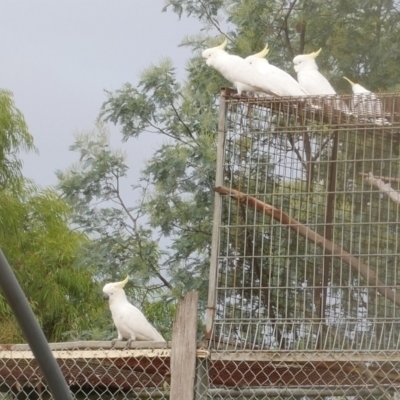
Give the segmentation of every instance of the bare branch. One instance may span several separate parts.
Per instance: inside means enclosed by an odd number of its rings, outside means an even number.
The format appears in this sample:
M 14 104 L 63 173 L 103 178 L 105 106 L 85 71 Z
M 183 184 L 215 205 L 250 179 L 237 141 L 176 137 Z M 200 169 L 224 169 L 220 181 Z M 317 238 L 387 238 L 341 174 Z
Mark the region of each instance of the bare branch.
M 293 136 L 292 135 L 288 133 L 287 137 L 289 138 L 289 142 L 291 146 L 291 150 L 295 153 L 298 159 L 302 165 L 305 171 L 307 171 L 307 164 L 303 159 L 298 149 L 295 145 Z
M 192 144 L 185 141 L 178 137 L 171 134 L 167 132 L 161 128 L 153 124 L 149 121 L 148 122 L 150 126 L 151 126 L 155 129 L 163 134 L 176 140 L 184 144 L 193 148 L 196 148 Z
M 165 279 L 157 269 L 156 267 L 155 267 L 151 264 L 147 264 L 148 266 L 156 275 L 162 282 L 164 285 L 170 289 L 172 289 L 172 285 Z M 140 236 L 137 233 L 136 235 L 137 243 L 139 247 L 139 254 L 142 259 L 143 261 L 144 259 L 142 249 L 142 244 Z
M 325 140 L 321 145 L 320 148 L 315 154 L 312 158 L 313 163 L 314 162 L 317 161 L 322 151 L 332 138 L 335 133 L 336 132 L 332 132 Z
M 206 5 L 204 5 L 203 1 L 199 0 L 198 0 L 201 5 L 203 8 L 207 17 L 207 18 L 212 25 L 216 28 L 219 33 L 225 36 L 230 40 L 233 40 L 227 34 L 223 32 L 218 23 L 211 15 L 208 11 Z
M 181 118 L 178 112 L 173 103 L 174 102 L 171 102 L 171 106 L 175 114 L 179 121 L 184 127 L 194 142 L 198 145 L 198 144 L 192 133 L 192 132 L 188 126 Z
M 294 52 L 293 48 L 291 44 L 289 32 L 289 25 L 288 21 L 292 11 L 297 2 L 297 0 L 293 0 L 290 4 L 287 12 L 284 17 L 283 23 L 280 29 L 284 32 L 285 42 L 291 58 L 293 59 L 295 55 Z

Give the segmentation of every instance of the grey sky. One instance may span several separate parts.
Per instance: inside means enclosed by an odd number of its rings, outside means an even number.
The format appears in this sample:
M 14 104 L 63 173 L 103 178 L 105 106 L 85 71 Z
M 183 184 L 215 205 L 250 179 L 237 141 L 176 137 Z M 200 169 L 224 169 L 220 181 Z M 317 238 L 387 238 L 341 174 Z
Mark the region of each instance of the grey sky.
M 24 170 L 26 175 L 42 185 L 56 184 L 55 169 L 66 169 L 77 157 L 67 149 L 73 142 L 73 135 L 77 132 L 93 128 L 102 103 L 105 99 L 103 89 L 116 90 L 126 82 L 136 82 L 139 72 L 152 63 L 156 63 L 164 56 L 172 58 L 180 76 L 184 77 L 185 62 L 190 56 L 190 50 L 178 46 L 184 35 L 197 33 L 200 27 L 196 20 L 179 20 L 173 12 L 161 13 L 165 0 L 58 0 L 17 0 L 2 2 L 2 10 L 0 14 L 0 87 L 11 90 L 14 94 L 16 105 L 24 114 L 40 154 L 24 156 Z M 137 172 L 145 158 L 149 158 L 158 144 L 154 137 L 146 136 L 123 145 L 128 150 L 130 166 Z M 121 137 L 113 127 L 114 144 Z

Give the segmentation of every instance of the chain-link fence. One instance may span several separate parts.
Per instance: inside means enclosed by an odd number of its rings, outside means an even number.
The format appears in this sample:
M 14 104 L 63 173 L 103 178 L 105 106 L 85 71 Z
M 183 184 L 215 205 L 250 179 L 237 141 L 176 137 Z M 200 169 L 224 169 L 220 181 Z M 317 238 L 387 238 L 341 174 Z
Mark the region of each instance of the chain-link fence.
M 127 349 L 118 344 L 112 349 L 109 342 L 81 342 L 77 343 L 63 343 L 51 344 L 52 351 L 74 397 L 78 399 L 169 399 L 170 378 L 170 350 L 167 343 L 158 344 L 145 342 L 138 342 L 131 345 L 135 348 Z M 1 345 L 0 350 L 0 399 L 46 399 L 51 398 L 44 378 L 32 353 L 27 345 Z
M 214 240 L 207 328 L 210 353 L 208 363 L 211 393 L 224 398 L 351 396 L 392 397 L 400 386 L 400 292 L 398 288 L 400 253 L 399 233 L 400 227 L 400 95 L 311 97 L 306 100 L 266 98 L 235 98 L 228 89 L 221 95 Z

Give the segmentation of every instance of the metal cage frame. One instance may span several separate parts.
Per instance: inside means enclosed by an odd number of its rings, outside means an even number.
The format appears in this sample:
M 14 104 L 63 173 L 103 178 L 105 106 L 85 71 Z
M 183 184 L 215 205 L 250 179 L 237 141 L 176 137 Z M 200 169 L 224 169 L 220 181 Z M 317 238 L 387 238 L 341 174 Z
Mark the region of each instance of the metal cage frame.
M 216 187 L 206 332 L 213 368 L 224 371 L 221 386 L 240 389 L 243 396 L 311 396 L 354 395 L 391 397 L 400 383 L 396 376 L 400 370 L 400 293 L 399 289 L 400 269 L 397 264 L 400 259 L 399 232 L 400 207 L 400 94 L 316 96 L 303 98 L 238 97 L 232 89 L 222 89 L 220 98 L 217 146 Z

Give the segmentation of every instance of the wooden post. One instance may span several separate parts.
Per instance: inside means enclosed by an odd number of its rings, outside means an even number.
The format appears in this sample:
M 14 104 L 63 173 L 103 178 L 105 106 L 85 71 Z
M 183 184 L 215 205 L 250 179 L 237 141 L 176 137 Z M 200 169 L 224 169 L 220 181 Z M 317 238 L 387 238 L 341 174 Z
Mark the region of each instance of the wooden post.
M 194 394 L 195 372 L 196 366 L 196 355 L 197 347 L 196 343 L 197 329 L 198 303 L 198 292 L 189 292 L 179 306 L 175 318 L 173 326 L 171 353 L 171 377 L 170 400 L 194 400 Z

